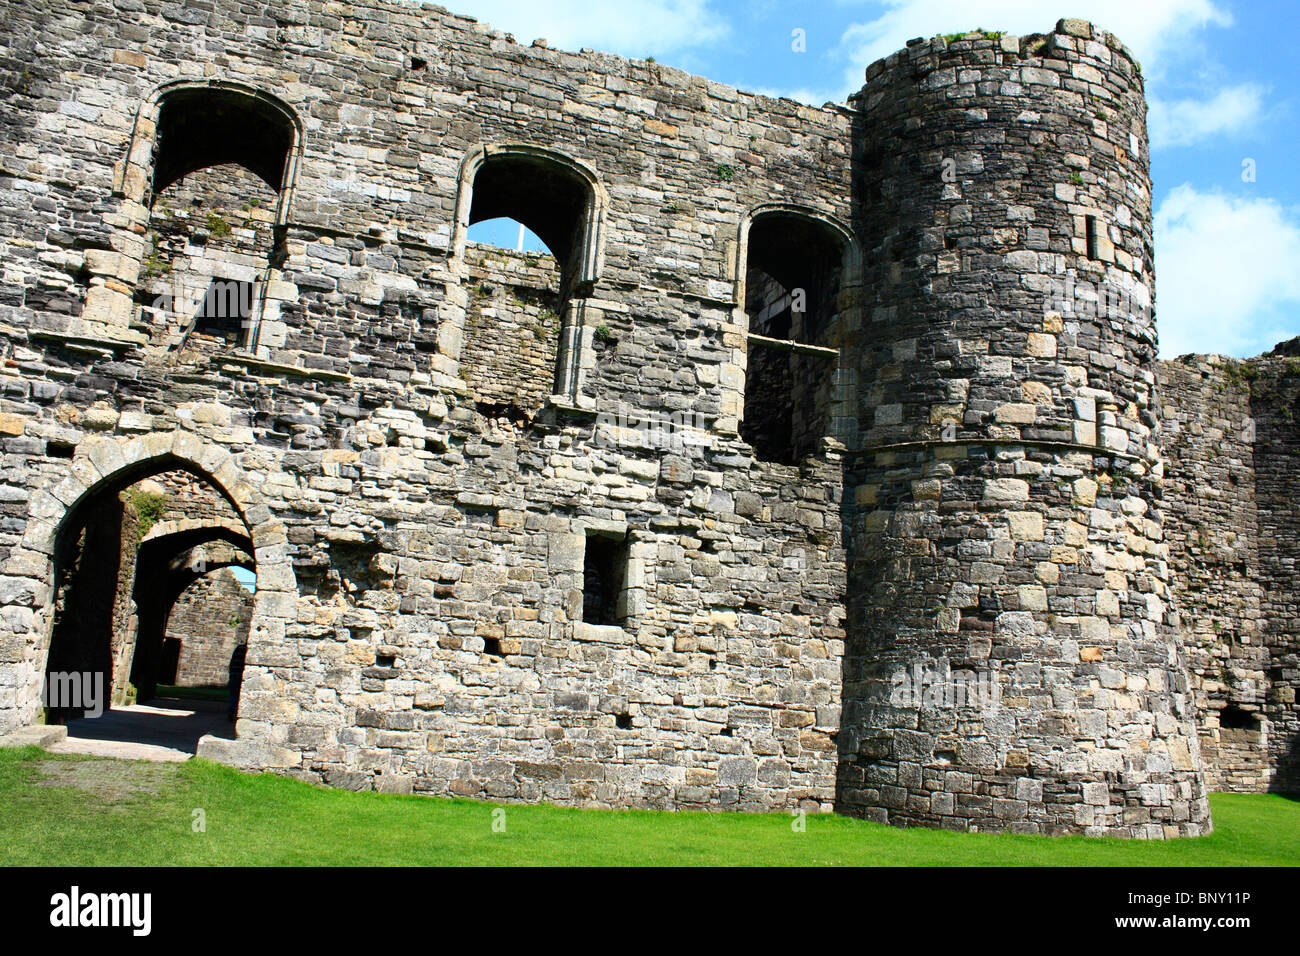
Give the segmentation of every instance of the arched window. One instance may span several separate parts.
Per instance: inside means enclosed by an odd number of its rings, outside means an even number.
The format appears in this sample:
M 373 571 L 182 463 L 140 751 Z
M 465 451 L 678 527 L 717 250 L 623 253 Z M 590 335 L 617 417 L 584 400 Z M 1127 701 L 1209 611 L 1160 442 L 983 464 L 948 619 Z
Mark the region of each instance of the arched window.
M 599 227 L 605 198 L 593 174 L 566 157 L 530 146 L 487 146 L 472 153 L 463 168 L 457 249 L 467 289 L 466 319 L 460 351 L 461 375 L 482 406 L 515 410 L 530 418 L 552 394 L 575 397 L 583 338 L 580 300 L 590 292 L 599 268 Z
M 743 306 L 748 318 L 747 357 L 742 435 L 760 460 L 791 464 L 817 452 L 837 413 L 832 381 L 839 364 L 843 314 L 847 307 L 846 290 L 857 283 L 856 248 L 847 232 L 827 220 L 789 207 L 771 207 L 754 212 L 743 237 L 744 261 Z
M 236 84 L 179 82 L 161 88 L 143 109 L 123 179 L 123 191 L 149 211 L 136 301 L 156 343 L 177 351 L 209 351 L 255 347 L 265 304 L 266 285 L 282 254 L 282 227 L 287 215 L 301 137 L 299 122 L 290 108 L 264 93 Z

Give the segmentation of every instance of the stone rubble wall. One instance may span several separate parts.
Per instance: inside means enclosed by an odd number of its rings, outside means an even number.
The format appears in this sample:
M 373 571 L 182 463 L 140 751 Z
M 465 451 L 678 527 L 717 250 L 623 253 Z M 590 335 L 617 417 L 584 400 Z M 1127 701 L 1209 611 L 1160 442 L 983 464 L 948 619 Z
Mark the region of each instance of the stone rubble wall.
M 145 259 L 141 270 L 139 299 L 145 308 L 140 315 L 148 324 L 151 343 L 169 350 L 188 348 L 210 353 L 229 346 L 226 340 L 197 329 L 192 333 L 196 315 L 213 291 L 213 281 L 258 283 L 264 279 L 274 249 L 273 216 L 277 195 L 259 178 L 235 164 L 228 163 L 194 172 L 165 189 L 154 201 L 145 240 Z M 227 335 L 237 344 L 247 343 L 248 330 L 236 327 Z
M 122 507 L 122 518 L 118 536 L 120 541 L 117 568 L 117 579 L 112 614 L 112 633 L 113 661 L 111 702 L 116 705 L 127 702 L 130 667 L 137 639 L 137 620 L 134 605 L 130 598 L 134 587 L 137 570 L 136 557 L 139 534 L 139 517 L 130 506 Z M 99 561 L 101 556 L 95 552 L 87 555 L 89 561 Z
M 1300 395 L 1300 350 L 1293 339 L 1263 356 L 1243 361 L 1217 356 L 1187 356 L 1159 365 L 1166 468 L 1166 510 L 1184 639 L 1189 649 L 1207 776 L 1214 789 L 1248 792 L 1296 791 L 1300 717 L 1296 702 L 1300 632 L 1296 588 L 1296 543 L 1300 536 L 1294 459 L 1300 438 L 1294 412 Z M 1249 715 L 1259 726 L 1221 728 L 1221 718 L 1229 707 Z
M 1191 356 L 1159 364 L 1162 446 L 1166 456 L 1164 499 L 1166 533 L 1183 637 L 1187 647 L 1208 784 L 1214 790 L 1262 791 L 1268 789 L 1268 751 L 1262 738 L 1247 742 L 1244 733 L 1220 728 L 1220 715 L 1229 705 L 1262 714 L 1267 683 L 1258 546 L 1259 540 L 1250 384 L 1234 361 Z
M 177 469 L 156 474 L 135 487 L 148 493 L 166 495 L 162 514 L 158 522 L 195 522 L 211 524 L 237 526 L 242 525 L 242 519 L 231 503 L 203 479 L 187 471 Z
M 1300 702 L 1296 701 L 1300 680 L 1300 572 L 1297 562 L 1297 544 L 1300 540 L 1300 427 L 1295 419 L 1300 405 L 1300 345 L 1294 338 L 1248 364 L 1255 375 L 1250 380 L 1252 416 L 1255 428 L 1254 460 L 1259 539 L 1259 577 L 1262 593 L 1263 638 L 1267 653 L 1264 711 L 1267 722 L 1269 760 L 1273 773 L 1270 789 L 1290 793 L 1300 792 Z
M 561 303 L 559 292 L 560 276 L 553 257 L 543 254 L 517 253 L 480 244 L 467 247 L 470 292 L 466 339 L 462 356 L 466 382 L 477 402 L 512 407 L 532 418 L 540 411 L 554 390 Z

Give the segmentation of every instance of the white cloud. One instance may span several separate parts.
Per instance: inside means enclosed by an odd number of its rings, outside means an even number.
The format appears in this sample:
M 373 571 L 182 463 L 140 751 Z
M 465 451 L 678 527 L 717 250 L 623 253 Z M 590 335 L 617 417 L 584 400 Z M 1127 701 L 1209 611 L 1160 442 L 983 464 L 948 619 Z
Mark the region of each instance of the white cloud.
M 775 99 L 786 98 L 811 106 L 820 107 L 827 103 L 843 102 L 844 97 L 840 92 L 827 88 L 815 88 L 803 87 L 791 89 L 779 89 L 768 87 L 758 87 L 747 91 Z
M 908 39 L 984 28 L 1019 35 L 1050 32 L 1061 15 L 1087 19 L 1117 35 L 1142 63 L 1147 76 L 1159 73 L 1164 55 L 1179 48 L 1191 35 L 1207 26 L 1229 26 L 1232 22 L 1231 14 L 1211 0 L 1071 0 L 1067 14 L 1053 12 L 1053 7 L 1038 0 L 964 0 L 958 4 L 947 0 L 881 0 L 888 11 L 873 20 L 852 25 L 843 35 L 837 55 L 846 62 L 845 94 L 861 87 L 866 66 L 904 47 Z
M 496 29 L 513 34 L 520 42 L 526 44 L 537 38 L 545 38 L 550 46 L 572 50 L 586 47 L 636 58 L 665 54 L 708 45 L 728 36 L 731 27 L 712 9 L 710 0 L 620 0 L 616 3 L 593 3 L 588 0 L 460 0 L 451 6 L 459 13 L 475 17 Z
M 1242 356 L 1260 353 L 1300 330 L 1300 217 L 1268 198 L 1233 198 L 1218 192 L 1202 193 L 1187 182 L 1173 190 L 1158 207 L 1155 219 L 1157 286 L 1157 316 L 1162 358 L 1193 352 L 1213 352 Z
M 1169 101 L 1151 98 L 1149 102 L 1148 126 L 1153 149 L 1194 145 L 1222 135 L 1240 134 L 1256 126 L 1264 117 L 1265 88 L 1255 84 L 1246 83 L 1224 88 L 1208 100 L 1191 98 Z

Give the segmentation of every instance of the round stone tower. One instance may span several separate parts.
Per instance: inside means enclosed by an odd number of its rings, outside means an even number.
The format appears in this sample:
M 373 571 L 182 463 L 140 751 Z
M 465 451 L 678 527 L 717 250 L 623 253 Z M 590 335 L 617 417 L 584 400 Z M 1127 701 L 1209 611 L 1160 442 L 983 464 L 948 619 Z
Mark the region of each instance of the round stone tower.
M 868 68 L 866 86 L 855 98 L 855 223 L 865 255 L 863 326 L 859 340 L 861 451 L 847 480 L 851 626 L 846 653 L 838 803 L 841 811 L 889 822 L 966 829 L 1161 837 L 1207 833 L 1210 819 L 1161 527 L 1150 183 L 1141 67 L 1114 37 L 1084 21 L 1062 20 L 1049 36 L 980 34 L 920 41 Z

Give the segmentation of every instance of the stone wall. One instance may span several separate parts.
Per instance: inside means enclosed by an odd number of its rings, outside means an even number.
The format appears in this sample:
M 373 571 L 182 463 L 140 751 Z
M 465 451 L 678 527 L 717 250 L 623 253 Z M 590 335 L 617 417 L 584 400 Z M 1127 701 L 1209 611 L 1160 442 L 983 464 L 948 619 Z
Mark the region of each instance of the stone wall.
M 1256 504 L 1259 528 L 1259 566 L 1262 595 L 1263 634 L 1267 655 L 1264 711 L 1267 721 L 1269 760 L 1275 772 L 1271 789 L 1292 793 L 1300 792 L 1300 703 L 1296 700 L 1300 683 L 1300 594 L 1298 590 L 1297 543 L 1300 539 L 1300 471 L 1297 467 L 1300 432 L 1295 416 L 1300 404 L 1300 343 L 1293 339 L 1250 363 L 1254 375 L 1250 381 L 1255 432 L 1255 464 Z
M 170 350 L 190 349 L 205 353 L 247 345 L 250 330 L 247 321 L 229 314 L 250 312 L 274 253 L 273 220 L 276 195 L 263 181 L 236 164 L 229 163 L 196 171 L 172 184 L 154 198 L 145 239 L 146 245 L 137 298 L 152 341 Z
M 469 245 L 466 251 L 469 274 L 469 304 L 462 361 L 467 385 L 477 402 L 517 409 L 516 416 L 534 417 L 542 408 L 554 390 L 558 341 L 561 317 L 560 278 L 553 257 L 543 254 L 517 253 L 484 245 Z
M 1221 728 L 1221 715 L 1230 707 L 1261 715 L 1267 685 L 1259 566 L 1253 414 L 1249 382 L 1241 371 L 1244 366 L 1231 360 L 1191 356 L 1160 364 L 1161 421 L 1163 432 L 1166 530 L 1181 629 L 1188 652 L 1208 783 L 1213 790 L 1267 790 L 1270 773 L 1266 744 L 1259 734 L 1249 741 L 1242 732 Z
M 206 480 L 186 470 L 176 469 L 158 473 L 134 486 L 147 493 L 165 496 L 162 506 L 162 513 L 155 526 L 160 530 L 167 530 L 167 524 L 186 521 L 210 524 L 243 525 L 239 513 L 227 498 L 223 496 Z M 203 410 L 198 410 L 199 417 L 203 418 Z
M 55 550 L 69 513 L 152 475 L 192 474 L 258 572 L 236 741 L 205 743 L 204 755 L 344 787 L 618 806 L 839 810 L 903 824 L 1160 837 L 1208 831 L 1204 778 L 1163 533 L 1156 414 L 1148 161 L 1141 76 L 1115 37 L 1075 20 L 1044 36 L 934 38 L 870 67 L 863 92 L 847 105 L 817 108 L 745 93 L 650 62 L 531 46 L 439 8 L 394 2 L 294 3 L 255 13 L 233 3 L 62 6 L 38 0 L 12 5 L 0 63 L 9 108 L 0 120 L 0 562 L 0 731 L 29 722 L 54 623 Z M 820 324 L 787 346 L 799 454 L 764 461 L 741 431 L 756 335 L 743 293 L 754 250 L 749 225 L 771 215 L 816 239 L 800 252 Z M 254 310 L 243 336 L 188 347 L 185 308 L 151 306 L 161 275 L 150 231 L 167 231 L 171 271 L 210 277 L 237 265 L 256 277 Z M 891 702 L 898 675 L 939 662 L 992 676 L 1000 695 L 995 710 Z M 517 217 L 559 252 L 562 267 L 468 244 L 467 226 L 491 214 Z M 584 621 L 584 596 L 595 553 L 618 553 L 616 623 Z M 206 191 L 213 206 L 250 213 L 251 228 L 213 229 L 207 215 L 163 216 L 161 189 Z M 1124 293 L 1125 306 L 1102 321 L 1055 303 L 1090 281 Z M 197 534 L 178 508 L 172 531 Z M 149 567 L 185 558 L 164 548 Z M 258 177 L 225 176 L 232 161 Z
M 1297 493 L 1294 456 L 1300 437 L 1293 415 L 1300 392 L 1300 365 L 1294 340 L 1259 358 L 1242 361 L 1215 356 L 1188 356 L 1160 365 L 1168 525 L 1184 638 L 1189 649 L 1207 777 L 1215 789 L 1258 792 L 1269 790 L 1295 792 L 1300 720 L 1295 700 L 1300 626 L 1296 612 Z
M 756 463 L 739 435 L 746 328 L 733 265 L 747 211 L 780 195 L 810 215 L 849 220 L 849 113 L 750 95 L 652 63 L 526 46 L 439 9 L 400 4 L 292 5 L 264 17 L 224 3 L 202 11 L 145 1 L 142 10 L 68 10 L 38 3 L 19 5 L 4 57 L 16 114 L 50 127 L 35 141 L 12 122 L 0 144 L 0 209 L 25 211 L 0 224 L 6 358 L 21 365 L 6 393 L 6 569 L 33 582 L 10 614 L 0 709 L 8 722 L 27 720 L 27 689 L 43 667 L 49 574 L 44 541 L 66 499 L 184 461 L 231 495 L 255 549 L 258 579 L 238 739 L 223 758 L 339 785 L 612 805 L 831 809 L 846 580 L 840 534 L 842 457 L 830 444 L 796 467 Z M 250 88 L 249 113 L 263 123 L 272 97 L 296 117 L 293 175 L 278 194 L 264 308 L 243 347 L 178 350 L 173 335 L 184 314 L 155 317 L 133 307 L 148 259 L 150 129 L 182 48 L 192 69 L 180 71 L 230 107 Z M 473 351 L 474 255 L 463 239 L 470 161 L 516 145 L 529 163 L 557 163 L 590 186 L 554 373 L 540 375 L 540 356 Z M 580 619 L 587 534 L 628 535 L 624 622 L 615 627 Z M 198 236 L 180 234 L 194 272 L 237 253 Z M 503 386 L 520 387 L 533 419 L 501 413 Z M 24 78 L 26 33 L 52 51 Z M 528 288 L 507 266 L 493 287 Z M 501 368 L 473 383 L 472 365 Z
M 141 519 L 129 502 L 122 506 L 120 524 L 116 527 L 117 559 L 115 563 L 117 571 L 111 617 L 112 629 L 113 664 L 110 699 L 112 704 L 120 705 L 127 702 L 129 697 L 128 688 L 131 662 L 133 658 L 137 636 L 137 623 L 135 607 L 130 597 L 134 588 L 137 571 L 136 557 L 141 531 Z M 88 563 L 101 563 L 108 555 L 96 548 L 84 551 L 82 560 Z M 113 509 L 109 514 L 116 515 L 118 509 Z M 101 612 L 96 608 L 96 617 Z

